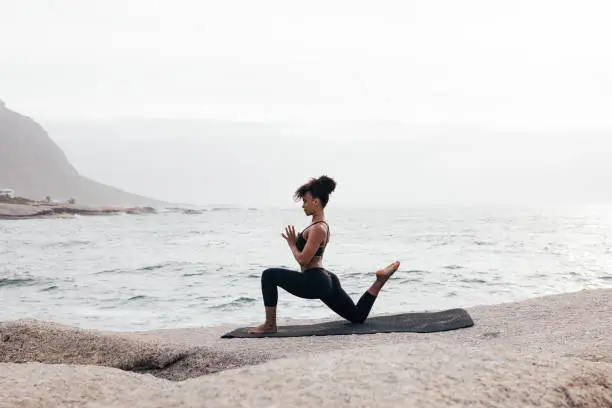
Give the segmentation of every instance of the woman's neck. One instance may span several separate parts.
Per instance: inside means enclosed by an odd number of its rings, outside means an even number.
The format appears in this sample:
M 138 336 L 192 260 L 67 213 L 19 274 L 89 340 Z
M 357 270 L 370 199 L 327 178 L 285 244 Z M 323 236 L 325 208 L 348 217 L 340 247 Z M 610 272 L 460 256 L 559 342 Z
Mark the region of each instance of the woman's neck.
M 324 210 L 320 210 L 322 211 L 313 213 L 312 219 L 312 223 L 325 220 Z

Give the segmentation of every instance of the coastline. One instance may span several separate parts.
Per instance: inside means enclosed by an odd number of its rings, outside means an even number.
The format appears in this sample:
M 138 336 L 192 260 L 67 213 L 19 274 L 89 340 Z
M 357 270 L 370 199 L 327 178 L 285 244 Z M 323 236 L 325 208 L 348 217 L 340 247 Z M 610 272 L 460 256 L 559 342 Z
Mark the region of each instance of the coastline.
M 425 406 L 429 407 L 472 406 L 612 407 L 612 343 L 609 339 L 612 332 L 612 289 L 593 289 L 559 295 L 552 295 L 516 302 L 466 308 L 474 320 L 475 327 L 453 331 L 427 334 L 402 333 L 344 336 L 250 339 L 220 339 L 221 335 L 235 327 L 221 326 L 210 328 L 171 329 L 142 332 L 104 332 L 78 329 L 53 323 L 28 320 L 0 323 L 0 387 L 6 391 L 0 398 L 0 407 L 19 406 L 196 406 L 267 406 L 284 403 L 294 406 Z
M 123 214 L 153 214 L 157 212 L 153 207 L 122 207 L 118 206 L 114 207 L 106 206 L 102 207 L 86 206 L 71 204 L 24 203 L 16 203 L 0 202 L 0 220 L 23 220 L 28 219 L 59 218 L 73 215 L 98 216 L 105 216 Z

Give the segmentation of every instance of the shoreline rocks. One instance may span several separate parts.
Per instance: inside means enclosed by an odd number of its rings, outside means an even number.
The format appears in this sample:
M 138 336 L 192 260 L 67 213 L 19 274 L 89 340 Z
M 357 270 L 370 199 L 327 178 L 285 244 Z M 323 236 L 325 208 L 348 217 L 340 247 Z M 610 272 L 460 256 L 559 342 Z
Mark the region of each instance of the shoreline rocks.
M 50 218 L 56 218 L 71 215 L 100 216 L 116 215 L 124 213 L 133 215 L 140 214 L 156 214 L 157 210 L 151 207 L 96 207 L 82 206 L 71 204 L 53 204 L 39 203 L 17 204 L 0 202 L 0 219 L 10 220 Z
M 0 323 L 0 363 L 24 363 L 35 362 L 47 364 L 65 364 L 103 366 L 143 374 L 150 374 L 156 377 L 174 381 L 180 381 L 246 365 L 253 365 L 263 362 L 265 358 L 241 358 L 239 353 L 217 351 L 210 347 L 190 346 L 159 342 L 149 342 L 129 338 L 113 333 L 103 333 L 93 330 L 86 330 L 55 323 L 29 319 L 5 323 Z

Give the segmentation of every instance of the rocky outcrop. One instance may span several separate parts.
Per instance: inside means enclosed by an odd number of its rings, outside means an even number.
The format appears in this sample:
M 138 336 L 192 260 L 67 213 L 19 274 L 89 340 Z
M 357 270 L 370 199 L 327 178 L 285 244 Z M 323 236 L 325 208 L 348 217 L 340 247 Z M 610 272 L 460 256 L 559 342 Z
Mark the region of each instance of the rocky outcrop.
M 146 214 L 154 214 L 158 212 L 152 207 L 90 207 L 79 205 L 72 205 L 68 204 L 64 205 L 26 204 L 13 204 L 0 202 L 0 219 L 14 219 L 12 220 L 25 219 L 44 218 L 59 217 L 71 215 L 87 215 L 91 216 L 102 215 L 114 215 L 123 213 L 135 215 Z
M 179 381 L 242 366 L 258 364 L 264 361 L 264 357 L 246 358 L 238 353 L 217 351 L 209 347 L 191 347 L 126 339 L 118 335 L 106 334 L 91 330 L 84 330 L 59 324 L 34 320 L 22 320 L 4 324 L 0 323 L 0 363 L 11 362 L 21 363 L 34 361 L 49 364 L 71 364 L 105 366 L 143 374 L 145 373 L 169 380 Z
M 102 184 L 82 176 L 70 163 L 63 151 L 49 136 L 43 127 L 31 118 L 22 115 L 7 108 L 4 102 L 0 100 L 0 188 L 13 188 L 17 195 L 41 201 L 47 196 L 64 200 L 74 198 L 79 204 L 98 205 L 161 205 L 160 201 L 128 193 L 113 187 Z M 113 158 L 109 158 L 110 166 Z

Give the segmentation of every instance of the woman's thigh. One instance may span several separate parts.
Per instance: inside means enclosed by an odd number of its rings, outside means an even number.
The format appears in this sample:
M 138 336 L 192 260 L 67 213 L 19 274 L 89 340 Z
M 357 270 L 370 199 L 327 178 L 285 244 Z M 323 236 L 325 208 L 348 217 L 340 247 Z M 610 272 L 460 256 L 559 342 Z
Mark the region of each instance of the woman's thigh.
M 300 272 L 282 268 L 274 268 L 264 271 L 275 284 L 295 296 L 308 299 L 321 299 L 329 296 L 332 291 L 332 283 L 331 278 L 325 270 L 321 269 L 313 269 Z M 267 278 L 264 276 L 264 280 Z

